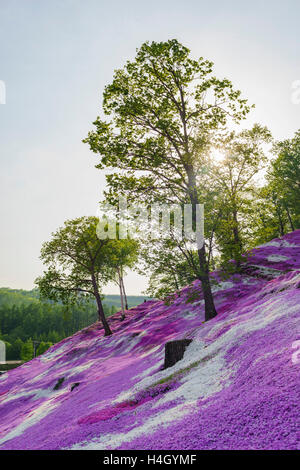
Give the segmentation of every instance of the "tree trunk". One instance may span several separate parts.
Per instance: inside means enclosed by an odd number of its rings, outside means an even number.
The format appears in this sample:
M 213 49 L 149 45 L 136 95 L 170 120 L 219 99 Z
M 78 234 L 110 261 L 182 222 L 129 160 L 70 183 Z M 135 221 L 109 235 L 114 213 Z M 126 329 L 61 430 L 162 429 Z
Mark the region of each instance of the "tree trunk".
M 197 249 L 200 269 L 200 273 L 198 276 L 199 280 L 200 280 L 203 292 L 205 307 L 205 322 L 213 318 L 217 315 L 211 290 L 209 275 L 209 269 L 206 256 L 205 247 L 204 242 L 202 247 Z M 196 180 L 194 170 L 191 166 L 187 169 L 188 179 L 188 185 L 189 195 L 192 206 L 192 215 L 193 225 L 194 231 L 196 228 L 196 205 L 199 204 L 196 186 Z
M 122 322 L 125 318 L 124 301 L 123 292 L 122 283 L 122 279 L 121 275 L 120 270 L 121 269 L 117 268 L 118 276 L 118 280 L 120 292 L 121 308 L 122 312 L 121 319 Z
M 209 273 L 207 264 L 206 259 L 205 249 L 204 244 L 201 249 L 198 249 L 198 254 L 199 262 L 201 273 L 199 279 L 201 282 L 203 293 L 205 305 L 205 322 L 215 317 L 217 314 L 214 303 L 209 277 Z
M 259 215 L 262 222 L 263 227 L 266 228 L 266 224 L 265 219 L 262 213 L 260 212 L 259 211 Z
M 287 205 L 284 202 L 284 204 L 287 214 L 291 229 L 293 231 L 295 230 L 292 219 L 290 213 L 290 212 Z
M 280 236 L 284 236 L 284 226 L 281 213 L 280 203 L 275 195 L 273 193 L 272 198 L 272 200 L 275 207 L 275 209 L 278 219 L 279 224 L 279 228 Z
M 128 310 L 128 305 L 127 296 L 125 290 L 125 288 L 123 278 L 123 274 L 121 277 L 123 291 L 125 303 L 125 309 Z
M 179 291 L 179 285 L 177 279 L 176 273 L 173 269 L 172 272 L 172 273 L 175 285 L 176 290 Z
M 277 212 L 279 222 L 280 236 L 284 236 L 284 228 L 283 221 L 281 216 L 280 209 L 278 209 Z
M 238 254 L 235 250 L 235 258 L 237 268 L 240 268 L 241 263 L 242 245 L 239 232 L 238 220 L 237 215 L 237 211 L 235 207 L 233 210 L 233 218 L 234 222 L 233 229 L 233 235 L 235 246 L 236 246 L 238 250 Z
M 93 285 L 94 295 L 95 296 L 98 309 L 98 313 L 99 319 L 102 323 L 105 333 L 104 337 L 105 336 L 113 335 L 112 334 L 112 332 L 106 319 L 103 308 L 101 298 L 99 292 L 98 286 L 96 280 L 94 276 L 92 276 L 92 281 Z

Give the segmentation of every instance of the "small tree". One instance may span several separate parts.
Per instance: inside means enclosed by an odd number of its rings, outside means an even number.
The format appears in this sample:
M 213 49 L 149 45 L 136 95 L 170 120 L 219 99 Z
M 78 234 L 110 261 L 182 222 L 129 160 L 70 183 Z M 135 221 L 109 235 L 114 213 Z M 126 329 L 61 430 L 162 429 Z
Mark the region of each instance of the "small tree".
M 290 230 L 294 230 L 293 222 L 292 222 L 290 214 L 290 208 L 286 206 L 284 198 L 280 190 L 280 186 L 276 184 L 276 180 L 271 180 L 263 187 L 258 189 L 255 193 L 255 202 L 252 209 L 252 228 L 250 240 L 252 244 L 251 248 L 271 240 L 274 238 L 282 236 Z
M 74 303 L 80 304 L 89 297 L 94 297 L 97 304 L 99 320 L 102 322 L 106 336 L 111 335 L 112 333 L 104 313 L 101 296 L 101 286 L 107 282 L 107 274 L 110 249 L 110 246 L 114 240 L 104 239 L 103 240 L 98 238 L 96 231 L 99 220 L 95 217 L 83 217 L 72 220 L 66 221 L 63 227 L 53 233 L 51 241 L 44 243 L 41 252 L 41 258 L 48 269 L 41 277 L 37 278 L 36 283 L 40 290 L 41 296 L 56 301 L 61 301 L 65 306 Z
M 38 356 L 42 354 L 48 350 L 52 345 L 52 343 L 50 342 L 44 342 L 42 341 L 39 345 L 37 349 L 36 354 Z
M 11 347 L 8 352 L 8 359 L 11 360 L 20 360 L 21 358 L 21 351 L 24 343 L 23 342 L 20 338 L 18 338 L 12 343 Z
M 141 254 L 142 263 L 139 269 L 140 274 L 150 273 L 150 277 L 148 286 L 146 293 L 152 297 L 163 298 L 167 295 L 179 290 L 196 279 L 197 277 L 196 273 L 197 269 L 193 269 L 194 266 L 197 267 L 197 257 L 195 251 L 189 251 L 183 244 L 172 239 L 159 239 L 151 240 L 149 236 L 142 245 Z
M 273 150 L 277 158 L 273 161 L 267 177 L 269 185 L 276 189 L 272 192 L 276 193 L 276 198 L 288 218 L 290 229 L 293 230 L 300 227 L 300 130 L 298 130 L 293 138 L 276 143 Z
M 267 165 L 267 158 L 264 152 L 263 145 L 271 141 L 271 135 L 267 128 L 255 123 L 252 129 L 243 131 L 238 134 L 231 132 L 226 139 L 222 139 L 220 146 L 223 153 L 224 159 L 214 165 L 213 176 L 217 190 L 219 205 L 222 210 L 216 229 L 216 237 L 218 248 L 221 253 L 221 258 L 223 266 L 231 266 L 235 268 L 239 268 L 250 237 L 249 230 L 249 215 L 253 201 L 253 184 L 254 177 Z M 236 265 L 227 262 L 232 259 L 236 260 Z
M 30 361 L 33 358 L 34 352 L 33 344 L 31 339 L 29 339 L 22 345 L 21 352 L 21 360 L 25 361 L 26 362 Z
M 110 276 L 111 280 L 117 284 L 119 288 L 120 292 L 121 307 L 122 313 L 121 320 L 125 320 L 125 309 L 128 310 L 128 305 L 127 298 L 125 290 L 124 281 L 124 272 L 126 268 L 132 268 L 137 261 L 138 253 L 139 246 L 137 240 L 126 238 L 128 239 L 116 240 L 112 240 L 109 246 L 107 251 L 108 261 L 107 265 L 109 266 L 110 272 Z

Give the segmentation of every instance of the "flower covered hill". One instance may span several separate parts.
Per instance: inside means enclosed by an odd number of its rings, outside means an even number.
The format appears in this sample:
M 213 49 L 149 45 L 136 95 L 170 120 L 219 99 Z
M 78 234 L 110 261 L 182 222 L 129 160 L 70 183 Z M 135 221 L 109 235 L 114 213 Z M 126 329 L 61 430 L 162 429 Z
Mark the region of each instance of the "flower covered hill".
M 129 311 L 125 321 L 120 323 L 118 313 L 110 320 L 114 336 L 104 338 L 99 324 L 95 324 L 60 342 L 43 355 L 20 367 L 0 376 L 0 449 L 296 449 L 300 447 L 297 431 L 299 427 L 300 358 L 296 348 L 300 339 L 299 322 L 300 308 L 300 231 L 296 231 L 253 250 L 244 267 L 244 273 L 221 281 L 216 273 L 213 277 L 216 305 L 219 314 L 214 320 L 204 323 L 203 302 L 198 283 L 184 289 L 169 306 L 160 301 L 148 301 Z M 193 338 L 182 359 L 170 368 L 163 370 L 164 346 L 167 340 Z

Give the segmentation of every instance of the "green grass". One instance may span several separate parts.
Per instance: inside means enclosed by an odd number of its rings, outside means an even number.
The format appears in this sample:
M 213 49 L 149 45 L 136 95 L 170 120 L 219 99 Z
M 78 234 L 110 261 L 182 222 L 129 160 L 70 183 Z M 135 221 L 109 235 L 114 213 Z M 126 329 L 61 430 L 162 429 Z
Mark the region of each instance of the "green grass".
M 21 363 L 4 364 L 0 364 L 0 372 L 2 372 L 10 370 L 15 368 L 23 364 L 23 362 Z

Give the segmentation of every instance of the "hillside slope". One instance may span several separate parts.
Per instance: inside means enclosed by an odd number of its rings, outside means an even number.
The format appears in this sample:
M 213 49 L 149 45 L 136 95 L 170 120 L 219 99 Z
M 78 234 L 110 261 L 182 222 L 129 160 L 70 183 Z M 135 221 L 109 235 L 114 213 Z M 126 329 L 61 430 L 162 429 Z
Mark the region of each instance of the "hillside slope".
M 184 289 L 169 307 L 160 301 L 148 301 L 129 311 L 126 321 L 120 323 L 118 313 L 110 318 L 113 337 L 103 337 L 100 325 L 95 324 L 53 346 L 47 353 L 16 369 L 0 376 L 0 449 L 7 449 L 245 449 L 295 449 L 300 447 L 298 432 L 299 424 L 300 311 L 300 231 L 296 231 L 257 248 L 248 259 L 242 275 L 236 275 L 224 281 L 213 275 L 214 293 L 218 317 L 204 324 L 203 302 L 200 287 L 196 281 L 192 287 Z M 170 339 L 193 338 L 182 360 L 170 368 L 163 370 L 164 344 Z

